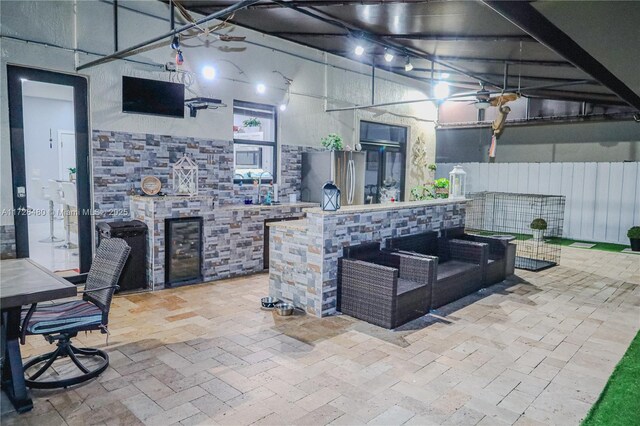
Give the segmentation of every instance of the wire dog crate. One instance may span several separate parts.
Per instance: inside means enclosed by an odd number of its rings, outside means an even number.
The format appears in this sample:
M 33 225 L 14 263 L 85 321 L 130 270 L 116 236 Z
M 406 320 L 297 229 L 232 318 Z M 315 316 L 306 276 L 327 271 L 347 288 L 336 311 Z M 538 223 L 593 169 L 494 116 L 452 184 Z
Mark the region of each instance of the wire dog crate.
M 516 237 L 517 249 L 515 267 L 533 271 L 539 271 L 556 265 L 560 262 L 561 250 L 560 240 L 562 236 L 565 202 L 565 196 L 553 195 L 527 194 L 494 192 L 480 192 L 467 195 L 470 202 L 467 206 L 466 221 L 466 228 L 468 232 L 484 235 L 507 234 Z

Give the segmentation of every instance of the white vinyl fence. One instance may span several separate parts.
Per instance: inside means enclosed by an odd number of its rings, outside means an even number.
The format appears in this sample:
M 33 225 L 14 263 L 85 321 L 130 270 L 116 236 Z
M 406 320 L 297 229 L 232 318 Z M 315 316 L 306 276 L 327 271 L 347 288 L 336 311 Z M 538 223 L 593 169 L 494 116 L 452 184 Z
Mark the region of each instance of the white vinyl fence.
M 640 162 L 618 162 L 616 163 L 461 163 L 462 167 L 467 173 L 467 192 L 491 191 L 566 196 L 566 201 L 563 237 L 580 240 L 617 243 L 628 245 L 627 230 L 634 225 L 640 226 Z M 455 164 L 451 163 L 442 163 L 437 165 L 436 178 L 447 177 Z

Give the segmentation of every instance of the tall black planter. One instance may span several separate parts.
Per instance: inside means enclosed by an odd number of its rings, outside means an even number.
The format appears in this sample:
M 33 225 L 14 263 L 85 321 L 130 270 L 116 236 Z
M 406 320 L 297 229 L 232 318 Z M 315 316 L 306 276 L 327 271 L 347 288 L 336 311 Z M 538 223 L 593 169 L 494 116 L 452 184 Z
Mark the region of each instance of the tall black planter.
M 640 238 L 630 238 L 630 243 L 632 251 L 640 251 Z

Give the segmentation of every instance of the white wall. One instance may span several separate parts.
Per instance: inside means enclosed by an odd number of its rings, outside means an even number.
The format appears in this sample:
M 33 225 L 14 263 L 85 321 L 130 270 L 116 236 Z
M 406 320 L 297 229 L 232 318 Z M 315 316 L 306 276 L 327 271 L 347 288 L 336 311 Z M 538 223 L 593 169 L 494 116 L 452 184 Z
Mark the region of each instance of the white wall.
M 195 79 L 190 88 L 195 95 L 219 98 L 231 107 L 233 99 L 276 104 L 284 98 L 285 88 L 284 80 L 275 70 L 292 79 L 290 108 L 279 116 L 279 144 L 318 145 L 321 137 L 332 132 L 340 133 L 347 142 L 358 140 L 358 120 L 362 118 L 410 127 L 409 141 L 421 135 L 426 139 L 430 163 L 435 159 L 435 133 L 433 123 L 426 121 L 437 118 L 434 104 L 415 104 L 388 108 L 396 115 L 386 114 L 376 118 L 369 111 L 325 113 L 325 103 L 332 107 L 369 103 L 371 90 L 370 67 L 359 63 L 241 28 L 234 27 L 231 34 L 246 36 L 248 43 L 225 43 L 212 40 L 208 46 L 197 38 L 183 41 L 185 61 L 184 70 L 194 71 Z M 90 125 L 92 129 L 138 132 L 223 139 L 232 139 L 232 107 L 199 113 L 198 117 L 181 119 L 125 114 L 121 112 L 121 75 L 168 80 L 170 76 L 157 67 L 121 61 L 116 61 L 81 71 L 90 80 Z M 2 34 L 105 54 L 113 52 L 112 4 L 95 1 L 1 1 L 0 6 Z M 122 48 L 167 31 L 168 5 L 161 2 L 121 0 L 119 12 L 119 44 Z M 2 38 L 2 69 L 7 63 L 20 64 L 73 73 L 76 63 L 85 63 L 98 57 L 51 47 L 45 47 Z M 383 102 L 424 97 L 428 86 L 378 69 L 376 75 L 376 101 Z M 6 77 L 2 72 L 1 118 L 2 181 L 0 203 L 2 207 L 11 207 L 10 163 Z M 160 64 L 175 60 L 167 41 L 130 58 Z M 214 64 L 218 75 L 214 81 L 203 80 L 199 73 L 204 64 Z M 421 179 L 421 172 L 408 168 L 407 190 Z M 256 94 L 254 86 L 258 81 L 265 83 L 268 89 L 265 95 Z M 146 12 L 147 16 L 124 8 Z M 7 218 L 3 216 L 2 223 L 12 223 Z M 294 54 L 314 61 L 303 60 Z
M 566 196 L 563 233 L 563 237 L 579 240 L 616 243 L 628 245 L 627 230 L 633 226 L 640 226 L 640 162 L 626 162 L 602 163 L 461 163 L 462 167 L 467 173 L 467 192 L 493 191 L 532 194 L 561 195 Z M 454 163 L 438 163 L 437 177 L 448 177 L 448 173 L 452 170 Z
M 59 151 L 58 130 L 69 130 L 73 131 L 74 127 L 73 103 L 69 101 L 37 97 L 23 96 L 25 158 L 27 181 L 27 191 L 30 196 L 28 206 L 35 209 L 48 209 L 48 202 L 41 199 L 36 195 L 40 190 L 33 185 L 31 177 L 39 177 L 43 185 L 47 185 L 49 179 L 59 180 Z M 35 215 L 32 220 L 38 222 L 46 221 L 47 217 Z M 50 130 L 52 142 L 49 142 Z

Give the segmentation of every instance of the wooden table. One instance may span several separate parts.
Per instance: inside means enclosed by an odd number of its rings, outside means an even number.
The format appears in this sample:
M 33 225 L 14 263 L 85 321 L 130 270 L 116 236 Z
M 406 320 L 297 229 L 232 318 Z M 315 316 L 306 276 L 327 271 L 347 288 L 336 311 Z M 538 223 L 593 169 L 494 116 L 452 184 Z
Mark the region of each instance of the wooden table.
M 22 306 L 40 302 L 77 296 L 77 287 L 29 259 L 15 259 L 0 261 L 0 304 L 2 315 L 2 322 L 6 332 L 5 356 L 2 371 L 2 387 L 18 412 L 22 413 L 31 410 L 33 405 L 26 388 L 19 343 L 21 315 Z

